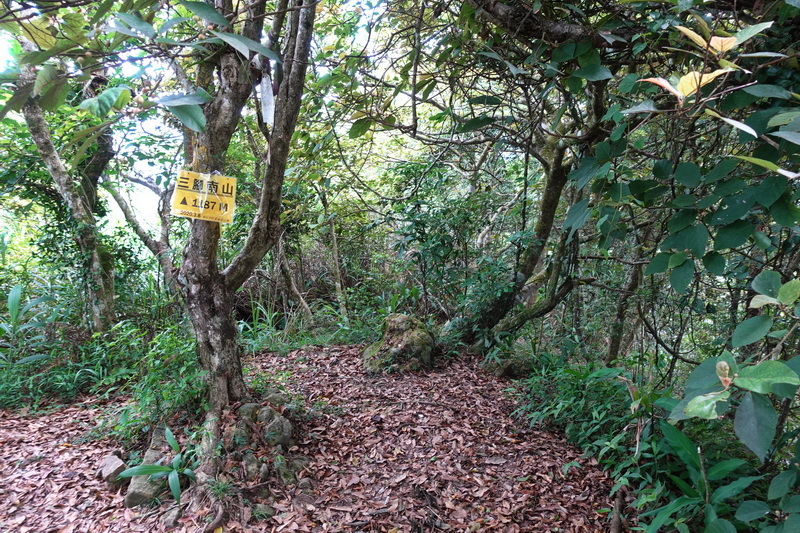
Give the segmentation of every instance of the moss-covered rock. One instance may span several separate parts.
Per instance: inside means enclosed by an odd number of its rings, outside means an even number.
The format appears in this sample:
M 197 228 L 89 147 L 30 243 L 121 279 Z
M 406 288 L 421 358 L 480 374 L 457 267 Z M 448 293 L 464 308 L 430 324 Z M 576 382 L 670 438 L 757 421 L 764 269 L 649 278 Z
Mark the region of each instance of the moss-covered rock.
M 402 371 L 414 371 L 431 366 L 436 345 L 435 338 L 420 320 L 403 314 L 391 314 L 384 320 L 382 339 L 365 349 L 362 355 L 365 369 L 371 373 Z

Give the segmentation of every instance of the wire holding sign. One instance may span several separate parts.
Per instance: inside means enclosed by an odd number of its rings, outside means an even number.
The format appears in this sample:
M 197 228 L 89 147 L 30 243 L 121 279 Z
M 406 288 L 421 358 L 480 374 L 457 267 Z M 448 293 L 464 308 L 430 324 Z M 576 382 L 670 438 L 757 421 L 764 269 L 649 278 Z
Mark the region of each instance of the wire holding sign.
M 236 178 L 229 177 L 213 174 L 203 174 L 184 170 L 180 170 L 178 178 L 171 202 L 171 214 L 179 216 L 222 223 L 232 223 L 235 205 L 236 185 Z

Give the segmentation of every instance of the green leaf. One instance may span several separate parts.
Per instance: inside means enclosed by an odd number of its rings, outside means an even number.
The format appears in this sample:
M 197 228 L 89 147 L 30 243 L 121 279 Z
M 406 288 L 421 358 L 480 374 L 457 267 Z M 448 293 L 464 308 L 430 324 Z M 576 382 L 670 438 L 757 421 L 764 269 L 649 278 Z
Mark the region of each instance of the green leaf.
M 730 521 L 723 519 L 716 518 L 709 523 L 704 530 L 704 533 L 736 533 L 736 529 Z
M 476 105 L 498 105 L 502 104 L 502 100 L 495 96 L 488 95 L 484 95 L 468 99 L 469 103 Z
M 715 465 L 707 469 L 707 479 L 710 481 L 715 481 L 723 479 L 729 475 L 732 472 L 743 465 L 748 464 L 743 459 L 728 459 L 715 464 Z
M 80 103 L 79 108 L 83 109 L 92 114 L 101 118 L 105 117 L 111 109 L 117 106 L 117 103 L 125 99 L 125 92 L 130 98 L 130 89 L 126 86 L 118 86 L 107 89 L 102 93 L 96 97 L 90 98 L 85 100 Z
M 745 42 L 759 33 L 769 28 L 773 25 L 772 21 L 764 23 L 758 24 L 742 29 L 733 36 L 736 38 L 736 44 L 739 45 Z
M 373 121 L 369 118 L 364 117 L 357 120 L 353 123 L 348 133 L 348 135 L 351 139 L 355 139 L 360 137 L 367 133 L 373 125 Z
M 715 490 L 712 495 L 710 500 L 712 504 L 718 504 L 732 497 L 734 497 L 740 494 L 754 482 L 763 478 L 765 476 L 749 476 L 747 477 L 742 477 L 727 485 L 722 486 Z
M 769 133 L 769 135 L 783 139 L 800 146 L 800 133 L 796 132 L 784 131 L 773 132 Z
M 716 251 L 735 248 L 744 244 L 754 231 L 753 225 L 747 220 L 741 220 L 720 228 L 717 233 L 714 243 L 714 250 Z
M 682 231 L 685 238 L 685 247 L 690 250 L 695 257 L 699 258 L 704 256 L 709 239 L 709 232 L 703 224 L 696 224 Z
M 46 64 L 38 70 L 31 95 L 37 96 L 43 93 L 47 89 L 49 85 L 55 82 L 59 76 L 58 70 L 52 65 Z
M 576 185 L 578 189 L 583 188 L 590 180 L 596 176 L 602 176 L 606 174 L 610 168 L 610 162 L 603 163 L 596 158 L 591 156 L 588 156 L 581 159 L 579 167 L 571 172 L 568 177 L 571 180 L 577 182 Z
M 701 504 L 702 500 L 699 498 L 695 498 L 683 496 L 658 509 L 655 517 L 645 530 L 645 533 L 657 533 L 661 530 L 662 526 L 668 522 L 671 516 L 681 509 L 685 507 L 691 508 Z
M 174 470 L 170 467 L 163 466 L 159 465 L 146 464 L 128 468 L 117 476 L 123 478 L 141 475 L 150 475 L 162 473 L 168 473 Z
M 591 214 L 591 209 L 589 209 L 589 199 L 587 198 L 572 205 L 569 209 L 563 225 L 564 229 L 570 228 L 569 238 L 573 235 L 575 231 L 581 228 L 586 222 Z
M 697 450 L 697 446 L 679 430 L 674 426 L 662 420 L 660 423 L 660 427 L 664 435 L 665 439 L 677 457 L 681 459 L 687 466 L 693 469 L 697 472 L 701 471 L 700 459 Z
M 787 494 L 793 487 L 797 479 L 797 472 L 794 470 L 787 470 L 780 473 L 773 478 L 769 486 L 767 499 L 770 500 L 781 498 Z
M 690 188 L 697 187 L 701 182 L 702 178 L 700 169 L 696 164 L 689 162 L 682 162 L 676 168 L 674 174 L 676 180 L 683 185 Z
M 262 44 L 241 35 L 223 32 L 211 31 L 212 34 L 219 38 L 232 47 L 245 57 L 249 57 L 249 51 L 253 51 L 261 54 L 274 61 L 280 63 L 281 59 L 275 52 L 267 48 Z
M 688 253 L 684 252 L 678 252 L 671 255 L 669 259 L 668 268 L 672 269 L 685 263 L 685 262 L 688 257 Z
M 607 67 L 600 65 L 590 65 L 583 68 L 579 68 L 573 72 L 573 76 L 593 82 L 600 81 L 613 78 L 613 75 Z
M 198 105 L 180 105 L 176 106 L 166 106 L 168 111 L 174 115 L 179 121 L 192 131 L 200 132 L 204 131 L 206 124 L 206 118 L 201 107 Z
M 723 390 L 723 391 L 700 395 L 693 398 L 684 409 L 684 413 L 689 417 L 694 417 L 711 420 L 719 418 L 717 411 L 717 402 L 727 401 L 730 396 L 730 390 Z
M 761 98 L 766 98 L 791 99 L 791 93 L 782 87 L 776 85 L 764 84 L 759 84 L 743 88 L 743 91 L 751 95 Z
M 232 27 L 230 23 L 226 18 L 210 5 L 204 2 L 198 1 L 182 1 L 178 3 L 194 14 L 203 19 L 208 23 L 223 27 Z
M 168 484 L 171 492 L 177 504 L 180 504 L 181 491 L 179 475 L 177 470 L 172 470 L 168 476 Z
M 495 118 L 484 115 L 480 115 L 482 116 L 475 117 L 459 125 L 457 129 L 458 133 L 465 133 L 478 130 L 487 126 L 495 122 Z
M 749 366 L 742 368 L 734 379 L 734 383 L 737 387 L 764 394 L 770 393 L 772 385 L 778 383 L 783 383 L 791 385 L 800 385 L 800 380 L 797 374 L 784 363 L 780 361 L 767 360 L 755 365 Z
M 670 260 L 672 254 L 666 253 L 661 252 L 661 253 L 656 254 L 650 262 L 645 270 L 645 275 L 651 275 L 665 272 L 669 268 L 669 264 Z
M 670 280 L 670 284 L 674 290 L 680 294 L 685 294 L 687 291 L 694 278 L 695 271 L 694 266 L 694 261 L 686 261 L 672 271 L 669 278 Z
M 154 38 L 156 35 L 156 31 L 153 26 L 136 15 L 128 13 L 116 13 L 115 17 L 124 22 L 127 26 L 148 38 Z
M 198 89 L 193 94 L 178 94 L 165 96 L 156 100 L 157 103 L 167 106 L 196 105 L 205 103 L 212 100 L 212 96 L 202 89 Z
M 764 295 L 774 298 L 777 298 L 781 285 L 781 277 L 779 273 L 771 270 L 765 270 L 758 274 L 752 281 L 752 289 L 758 293 Z
M 165 438 L 167 442 L 170 446 L 172 448 L 173 452 L 177 454 L 180 450 L 180 446 L 178 442 L 173 433 L 169 427 L 165 427 Z
M 800 296 L 800 279 L 793 279 L 781 286 L 778 292 L 778 296 L 777 297 L 780 303 L 784 305 L 792 305 Z
M 717 252 L 710 252 L 703 257 L 703 265 L 709 273 L 720 276 L 724 275 L 726 270 L 726 261 L 724 257 Z
M 758 203 L 765 207 L 769 207 L 777 201 L 785 192 L 790 183 L 786 177 L 778 175 L 769 175 L 755 188 L 754 197 Z
M 761 340 L 767 335 L 773 324 L 773 319 L 769 316 L 765 315 L 761 315 L 744 320 L 735 329 L 732 336 L 732 345 L 735 347 L 745 346 Z
M 763 462 L 768 452 L 775 435 L 777 420 L 777 414 L 770 400 L 759 394 L 747 392 L 743 397 L 739 406 L 736 411 L 734 423 L 734 431 L 741 441 Z
M 771 509 L 769 505 L 762 501 L 748 500 L 744 500 L 740 505 L 736 512 L 735 516 L 739 521 L 748 522 L 759 519 L 769 513 Z

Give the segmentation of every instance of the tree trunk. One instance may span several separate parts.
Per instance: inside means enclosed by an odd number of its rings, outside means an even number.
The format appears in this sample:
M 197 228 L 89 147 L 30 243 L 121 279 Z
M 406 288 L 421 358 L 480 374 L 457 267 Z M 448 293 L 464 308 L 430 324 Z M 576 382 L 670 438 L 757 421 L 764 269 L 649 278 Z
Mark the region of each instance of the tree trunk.
M 93 330 L 97 332 L 105 330 L 114 320 L 114 285 L 113 262 L 109 252 L 100 242 L 94 215 L 91 209 L 93 203 L 86 195 L 81 183 L 70 175 L 55 146 L 42 109 L 35 100 L 29 99 L 23 107 L 23 115 L 37 149 L 52 177 L 57 190 L 68 207 L 76 226 L 75 239 L 86 263 L 86 294 Z
M 611 327 L 608 351 L 605 358 L 605 364 L 610 365 L 615 360 L 619 358 L 624 334 L 624 327 L 627 314 L 631 301 L 642 280 L 642 266 L 638 264 L 632 266 L 628 282 L 620 296 L 616 309 L 614 321 Z

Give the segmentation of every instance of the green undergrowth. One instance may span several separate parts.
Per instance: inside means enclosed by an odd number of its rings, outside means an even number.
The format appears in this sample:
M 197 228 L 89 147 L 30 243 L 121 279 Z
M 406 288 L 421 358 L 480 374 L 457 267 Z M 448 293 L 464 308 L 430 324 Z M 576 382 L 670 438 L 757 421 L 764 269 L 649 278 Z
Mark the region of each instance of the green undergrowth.
M 586 455 L 594 457 L 613 479 L 612 498 L 619 490 L 626 491 L 627 508 L 620 510 L 637 524 L 633 531 L 723 532 L 752 531 L 790 533 L 800 522 L 795 518 L 800 511 L 800 496 L 797 489 L 800 446 L 796 443 L 800 429 L 788 427 L 765 461 L 759 461 L 737 438 L 733 420 L 725 417 L 712 420 L 687 419 L 676 422 L 668 419 L 680 396 L 669 390 L 660 390 L 626 370 L 573 363 L 557 357 L 543 357 L 535 370 L 514 389 L 518 403 L 517 415 L 533 425 L 562 432 L 570 442 L 583 449 Z

